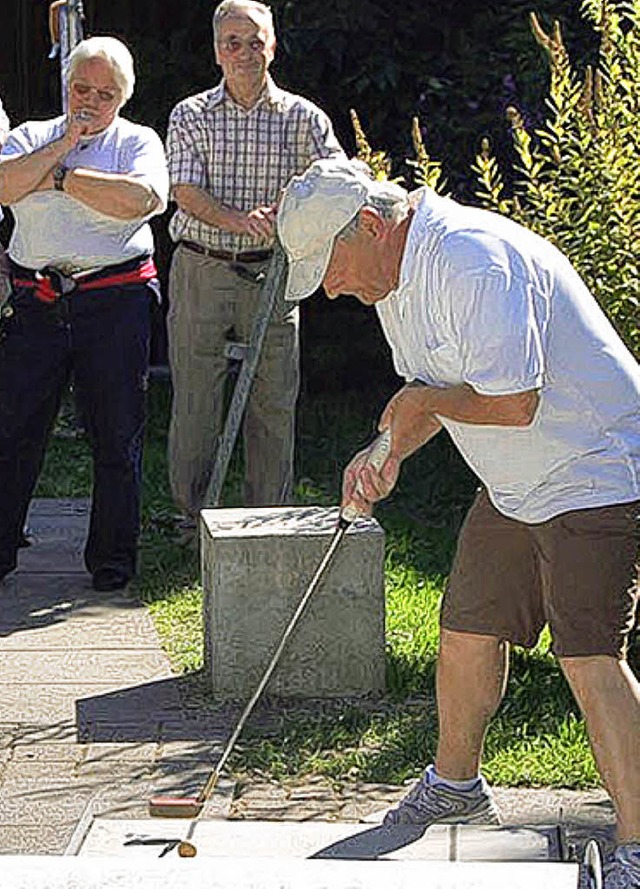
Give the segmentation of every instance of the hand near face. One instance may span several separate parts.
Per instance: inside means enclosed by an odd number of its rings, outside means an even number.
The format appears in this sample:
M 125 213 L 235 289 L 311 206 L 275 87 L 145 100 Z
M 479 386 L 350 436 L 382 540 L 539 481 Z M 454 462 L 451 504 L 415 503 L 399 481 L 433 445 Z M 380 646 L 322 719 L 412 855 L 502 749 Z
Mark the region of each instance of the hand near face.
M 67 124 L 65 133 L 63 137 L 69 145 L 69 149 L 75 147 L 78 143 L 80 139 L 90 133 L 93 120 L 93 116 L 90 111 L 82 109 L 71 113 L 67 116 Z

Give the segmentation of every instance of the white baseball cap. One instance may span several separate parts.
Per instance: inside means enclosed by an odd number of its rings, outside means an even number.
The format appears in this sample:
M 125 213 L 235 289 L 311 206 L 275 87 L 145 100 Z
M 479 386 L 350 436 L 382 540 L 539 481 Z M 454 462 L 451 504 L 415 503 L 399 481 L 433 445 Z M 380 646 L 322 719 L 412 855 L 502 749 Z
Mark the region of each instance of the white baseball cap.
M 301 300 L 316 291 L 322 282 L 329 264 L 335 238 L 344 227 L 353 219 L 372 193 L 376 191 L 376 181 L 361 162 L 338 157 L 318 160 L 311 164 L 303 174 L 293 177 L 285 188 L 277 213 L 277 232 L 288 259 L 288 273 L 285 296 L 289 300 Z

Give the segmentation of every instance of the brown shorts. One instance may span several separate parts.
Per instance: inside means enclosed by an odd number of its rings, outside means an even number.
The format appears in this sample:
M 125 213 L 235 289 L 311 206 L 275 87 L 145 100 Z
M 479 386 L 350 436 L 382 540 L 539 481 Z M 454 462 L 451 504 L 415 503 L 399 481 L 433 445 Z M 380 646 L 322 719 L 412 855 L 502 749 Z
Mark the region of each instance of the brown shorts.
M 521 646 L 533 648 L 545 624 L 549 624 L 555 654 L 560 657 L 607 655 L 625 657 L 628 637 L 634 626 L 639 595 L 638 568 L 640 501 L 605 507 L 571 511 L 539 524 L 529 525 L 502 515 L 490 502 L 486 492 L 481 490 L 464 521 L 441 613 L 441 626 L 449 630 L 495 636 Z

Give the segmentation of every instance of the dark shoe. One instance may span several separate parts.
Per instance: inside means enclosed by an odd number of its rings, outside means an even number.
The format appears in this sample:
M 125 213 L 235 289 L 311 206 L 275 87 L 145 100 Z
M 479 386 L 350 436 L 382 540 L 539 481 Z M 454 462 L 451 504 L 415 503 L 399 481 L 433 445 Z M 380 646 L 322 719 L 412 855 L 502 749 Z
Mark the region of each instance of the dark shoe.
M 32 539 L 30 536 L 28 529 L 24 529 L 21 533 L 18 543 L 18 548 L 29 548 L 32 544 Z
M 109 592 L 124 589 L 130 581 L 130 576 L 117 568 L 107 567 L 97 569 L 93 574 L 92 581 L 93 589 L 100 592 Z

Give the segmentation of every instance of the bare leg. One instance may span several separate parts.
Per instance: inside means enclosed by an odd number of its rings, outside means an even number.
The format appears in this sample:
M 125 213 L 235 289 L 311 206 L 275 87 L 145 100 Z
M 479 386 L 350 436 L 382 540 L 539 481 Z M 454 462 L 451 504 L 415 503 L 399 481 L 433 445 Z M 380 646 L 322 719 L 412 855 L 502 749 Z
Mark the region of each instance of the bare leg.
M 640 842 L 640 684 L 626 662 L 609 656 L 562 658 L 560 663 L 585 718 L 591 745 L 601 777 L 612 799 L 618 818 L 617 832 L 619 843 Z
M 436 681 L 439 718 L 439 738 L 435 766 L 438 776 L 456 781 L 469 780 L 478 774 L 486 730 L 503 697 L 507 681 L 509 644 L 496 637 L 458 632 L 442 629 Z

